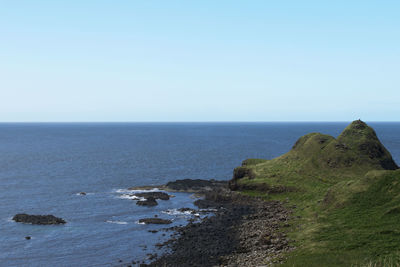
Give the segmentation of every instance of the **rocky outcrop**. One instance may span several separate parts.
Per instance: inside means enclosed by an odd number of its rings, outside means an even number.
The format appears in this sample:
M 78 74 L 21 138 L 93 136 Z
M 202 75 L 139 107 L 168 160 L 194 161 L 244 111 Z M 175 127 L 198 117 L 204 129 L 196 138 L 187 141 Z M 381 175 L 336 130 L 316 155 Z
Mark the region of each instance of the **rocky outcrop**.
M 183 179 L 169 182 L 165 185 L 145 186 L 137 186 L 128 188 L 128 190 L 152 190 L 156 189 L 171 192 L 179 192 L 196 193 L 203 194 L 203 193 L 218 189 L 227 188 L 228 181 L 219 181 L 211 179 L 212 180 L 194 179 Z M 146 192 L 142 193 L 136 193 L 131 195 L 139 196 L 143 196 L 147 195 L 151 196 L 152 193 L 160 193 L 158 192 Z M 162 195 L 154 196 L 152 197 L 163 199 L 158 196 Z M 169 197 L 173 197 L 170 194 Z
M 155 199 L 165 200 L 169 200 L 170 199 L 170 195 L 164 192 L 144 192 L 140 193 L 131 194 L 132 196 L 141 197 L 146 198 L 144 199 L 149 199 L 151 197 Z
M 158 205 L 158 204 L 155 198 L 153 197 L 148 197 L 147 199 L 138 201 L 137 200 L 136 205 L 143 206 L 149 206 L 149 207 Z
M 66 221 L 60 218 L 56 217 L 52 215 L 36 215 L 20 214 L 16 214 L 13 218 L 14 221 L 17 222 L 25 223 L 43 225 L 60 224 L 64 224 L 67 222 Z
M 214 190 L 218 188 L 225 188 L 228 182 L 224 181 L 211 180 L 193 179 L 184 179 L 182 180 L 175 180 L 177 181 L 170 182 L 165 185 L 165 189 L 170 191 L 183 192 L 204 192 Z
M 152 224 L 171 224 L 172 222 L 171 220 L 158 218 L 143 218 L 145 219 L 141 219 L 140 218 L 139 223 Z
M 236 167 L 233 172 L 233 176 L 231 180 L 228 183 L 229 188 L 232 190 L 240 190 L 237 180 L 241 179 L 246 177 L 250 179 L 254 179 L 256 176 L 253 170 L 250 168 L 243 166 L 239 166 L 241 167 Z

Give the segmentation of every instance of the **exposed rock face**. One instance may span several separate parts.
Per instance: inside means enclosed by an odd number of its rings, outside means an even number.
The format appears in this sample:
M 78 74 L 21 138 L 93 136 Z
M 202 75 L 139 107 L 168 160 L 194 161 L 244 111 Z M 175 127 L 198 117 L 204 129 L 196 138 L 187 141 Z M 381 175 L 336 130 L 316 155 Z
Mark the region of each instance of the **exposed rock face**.
M 239 179 L 245 177 L 249 177 L 247 178 L 251 179 L 255 178 L 255 175 L 252 169 L 245 167 L 241 166 L 243 167 L 238 167 L 234 169 L 233 178 L 234 179 Z
M 169 200 L 170 198 L 170 197 L 167 193 L 161 192 L 142 192 L 144 193 L 139 193 L 131 194 L 138 197 L 142 197 L 146 199 L 149 199 L 151 197 L 155 199 L 165 200 Z
M 141 219 L 140 218 L 139 223 L 152 224 L 171 224 L 172 222 L 171 220 L 158 218 L 143 218 L 145 219 Z
M 64 224 L 67 222 L 62 219 L 51 215 L 34 215 L 22 214 L 18 214 L 13 217 L 13 221 L 24 223 L 37 224 L 41 225 L 60 224 Z
M 145 200 L 141 200 L 136 202 L 137 205 L 144 206 L 154 206 L 158 205 L 158 204 L 155 198 L 153 197 L 149 197 Z
M 254 179 L 256 176 L 253 170 L 247 167 L 247 162 L 246 160 L 241 164 L 245 166 L 241 166 L 234 169 L 232 180 L 231 179 L 228 183 L 229 188 L 232 190 L 240 190 L 240 189 L 237 183 L 237 180 L 242 178 L 247 177 L 250 179 Z

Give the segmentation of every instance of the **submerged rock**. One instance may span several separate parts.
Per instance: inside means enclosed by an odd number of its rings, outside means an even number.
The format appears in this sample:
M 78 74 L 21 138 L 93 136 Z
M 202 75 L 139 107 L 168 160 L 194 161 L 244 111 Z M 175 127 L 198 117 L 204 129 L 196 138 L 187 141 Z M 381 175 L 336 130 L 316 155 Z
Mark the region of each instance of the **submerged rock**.
M 20 214 L 16 214 L 13 218 L 14 221 L 24 223 L 37 224 L 41 225 L 60 224 L 64 224 L 67 222 L 66 221 L 60 218 L 56 217 L 52 215 L 36 215 Z
M 143 218 L 145 219 L 141 219 L 140 218 L 139 223 L 152 224 L 171 224 L 172 222 L 171 220 L 158 218 Z
M 154 206 L 158 205 L 158 204 L 156 200 L 154 197 L 148 197 L 147 199 L 138 201 L 137 200 L 136 204 L 142 206 Z

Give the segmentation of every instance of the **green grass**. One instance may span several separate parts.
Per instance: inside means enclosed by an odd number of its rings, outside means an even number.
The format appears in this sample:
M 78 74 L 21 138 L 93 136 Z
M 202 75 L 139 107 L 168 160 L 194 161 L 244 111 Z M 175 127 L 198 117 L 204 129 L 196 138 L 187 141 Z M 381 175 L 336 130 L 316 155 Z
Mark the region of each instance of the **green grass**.
M 288 230 L 288 235 L 297 249 L 285 256 L 286 260 L 282 266 L 398 266 L 400 249 L 400 170 L 392 170 L 398 167 L 393 161 L 390 154 L 379 141 L 373 129 L 359 121 L 355 121 L 337 138 L 317 133 L 309 134 L 300 138 L 291 151 L 273 160 L 261 160 L 253 159 L 246 161 L 243 166 L 250 169 L 253 177 L 233 178 L 234 182 L 239 185 L 244 194 L 284 201 L 290 208 L 295 204 L 294 217 Z M 274 193 L 263 191 L 261 186 L 267 184 L 271 188 L 284 188 L 295 189 Z

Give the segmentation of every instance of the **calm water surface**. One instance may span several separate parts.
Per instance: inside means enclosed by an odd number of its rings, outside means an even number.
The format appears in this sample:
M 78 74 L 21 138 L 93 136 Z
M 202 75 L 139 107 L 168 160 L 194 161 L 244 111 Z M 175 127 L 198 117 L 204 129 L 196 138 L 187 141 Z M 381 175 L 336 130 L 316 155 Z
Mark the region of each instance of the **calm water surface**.
M 124 198 L 124 189 L 133 186 L 165 183 L 172 180 L 188 178 L 213 179 L 230 179 L 233 169 L 247 158 L 263 158 L 270 159 L 288 151 L 300 135 L 312 132 L 320 132 L 337 136 L 348 123 L 132 123 L 128 124 L 0 124 L 0 266 L 104 266 L 117 265 L 121 259 L 125 263 L 146 258 L 146 254 L 155 252 L 154 244 L 166 239 L 160 233 L 154 234 L 147 231 L 163 227 L 137 224 L 138 219 L 156 215 L 174 220 L 174 225 L 184 224 L 188 219 L 183 215 L 165 214 L 166 210 L 178 207 L 193 207 L 189 194 L 178 194 L 169 201 L 160 201 L 158 206 L 150 208 L 136 206 L 134 201 Z M 396 162 L 400 164 L 400 123 L 370 123 L 383 143 L 391 152 Z M 35 214 L 53 214 L 68 221 L 65 226 L 39 226 L 19 224 L 10 221 L 13 215 L 21 212 Z M 80 191 L 88 192 L 86 196 L 76 195 Z M 24 236 L 32 236 L 31 240 L 25 240 Z

